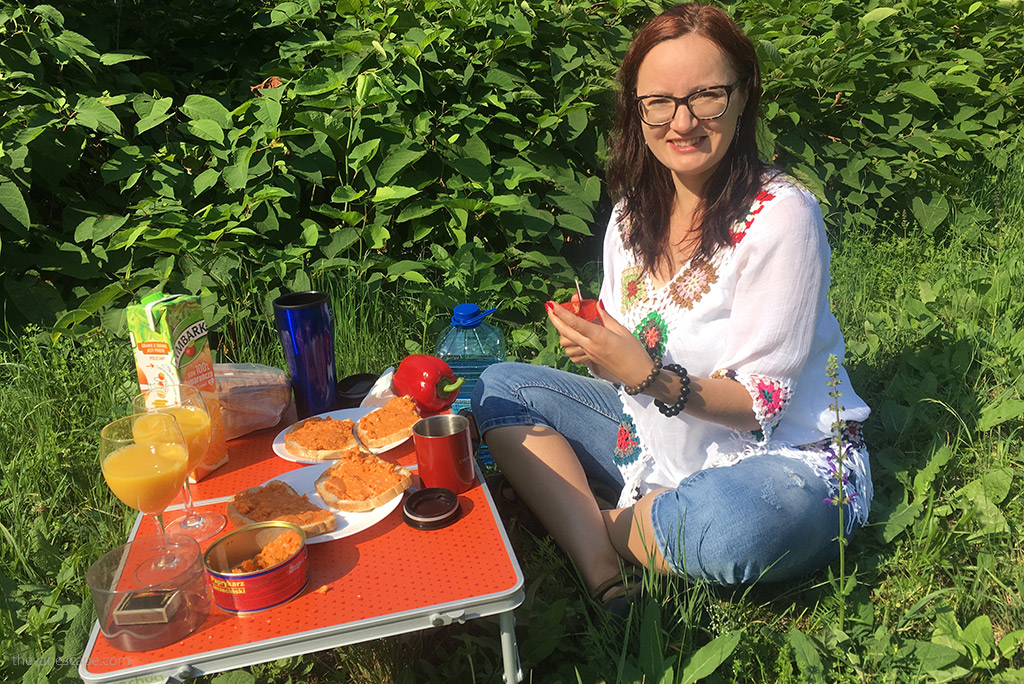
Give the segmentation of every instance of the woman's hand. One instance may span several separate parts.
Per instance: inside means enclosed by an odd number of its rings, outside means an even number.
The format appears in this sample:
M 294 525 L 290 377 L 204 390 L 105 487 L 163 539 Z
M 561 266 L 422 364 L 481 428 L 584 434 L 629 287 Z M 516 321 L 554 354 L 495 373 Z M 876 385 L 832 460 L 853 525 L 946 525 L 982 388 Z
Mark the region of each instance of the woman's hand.
M 644 346 L 629 330 L 608 314 L 602 303 L 598 303 L 599 323 L 588 322 L 553 302 L 547 302 L 545 306 L 550 319 L 560 335 L 560 342 L 571 360 L 587 366 L 596 377 L 630 386 L 636 386 L 643 382 L 652 371 L 653 363 Z M 744 430 L 755 430 L 761 428 L 752 407 L 752 398 L 743 385 L 734 380 L 726 378 L 706 378 L 690 375 L 690 393 L 685 412 L 687 416 L 710 421 Z M 676 402 L 680 395 L 680 377 L 674 372 L 661 372 L 643 393 L 667 404 Z
M 547 302 L 545 306 L 550 319 L 560 335 L 560 342 L 571 361 L 587 366 L 595 376 L 614 382 L 635 385 L 643 381 L 651 371 L 653 363 L 640 341 L 606 311 L 602 302 L 597 303 L 601 323 L 590 323 L 552 302 Z

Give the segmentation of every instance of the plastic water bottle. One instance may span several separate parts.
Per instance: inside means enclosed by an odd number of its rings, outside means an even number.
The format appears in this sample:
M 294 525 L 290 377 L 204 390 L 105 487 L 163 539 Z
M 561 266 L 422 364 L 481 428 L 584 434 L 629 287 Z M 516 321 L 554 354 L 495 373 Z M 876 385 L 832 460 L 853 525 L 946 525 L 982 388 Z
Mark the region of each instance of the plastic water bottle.
M 454 308 L 451 324 L 439 335 L 434 355 L 446 361 L 457 377 L 466 378 L 457 399 L 451 407 L 453 413 L 469 407 L 476 383 L 484 369 L 497 362 L 506 360 L 506 345 L 502 331 L 483 320 L 497 309 L 481 310 L 477 304 L 463 303 Z M 482 444 L 476 454 L 486 474 L 496 468 L 486 447 Z

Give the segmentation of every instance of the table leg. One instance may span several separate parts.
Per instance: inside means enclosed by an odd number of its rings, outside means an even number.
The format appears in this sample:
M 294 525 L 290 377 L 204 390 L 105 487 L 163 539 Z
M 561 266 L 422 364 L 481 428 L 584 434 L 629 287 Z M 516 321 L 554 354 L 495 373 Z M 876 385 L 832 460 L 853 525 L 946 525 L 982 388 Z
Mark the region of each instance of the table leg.
M 523 681 L 523 673 L 521 667 L 514 628 L 514 613 L 510 610 L 499 614 L 500 633 L 502 648 L 504 670 L 503 681 L 507 684 L 517 684 Z

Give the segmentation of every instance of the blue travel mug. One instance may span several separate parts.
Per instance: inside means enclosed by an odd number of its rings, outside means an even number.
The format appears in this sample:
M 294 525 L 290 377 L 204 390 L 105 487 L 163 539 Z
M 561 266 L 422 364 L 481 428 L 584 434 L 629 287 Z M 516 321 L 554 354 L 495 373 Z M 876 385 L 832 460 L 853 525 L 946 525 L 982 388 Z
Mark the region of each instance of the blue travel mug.
M 336 409 L 337 395 L 334 355 L 334 326 L 328 293 L 316 291 L 308 291 L 286 294 L 273 301 L 276 326 L 281 340 L 293 389 L 297 415 L 300 419 Z

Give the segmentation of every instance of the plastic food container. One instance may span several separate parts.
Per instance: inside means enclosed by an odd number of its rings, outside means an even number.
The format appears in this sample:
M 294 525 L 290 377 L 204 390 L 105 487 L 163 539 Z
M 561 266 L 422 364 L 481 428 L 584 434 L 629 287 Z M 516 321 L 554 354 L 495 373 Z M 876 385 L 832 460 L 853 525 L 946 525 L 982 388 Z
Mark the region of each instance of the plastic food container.
M 274 367 L 258 364 L 240 363 L 236 364 L 213 364 L 216 382 L 215 398 L 219 401 L 224 423 L 225 439 L 233 439 L 257 430 L 277 425 L 291 404 L 292 390 L 288 374 Z
M 122 651 L 136 652 L 160 648 L 177 642 L 197 629 L 209 614 L 209 597 L 204 577 L 202 556 L 198 542 L 183 536 L 160 537 L 150 536 L 136 539 L 109 552 L 96 561 L 87 571 L 86 578 L 98 616 L 101 632 L 113 647 Z M 158 584 L 147 584 L 136 577 L 138 569 L 160 555 L 171 552 L 176 556 L 180 567 Z
M 243 613 L 265 610 L 284 603 L 301 593 L 308 581 L 306 538 L 303 529 L 289 522 L 271 521 L 249 525 L 228 534 L 211 545 L 204 556 L 206 572 L 209 580 L 211 597 L 217 606 L 228 612 Z M 261 568 L 256 560 L 261 553 L 269 565 Z M 298 535 L 297 549 L 294 538 L 287 535 Z

